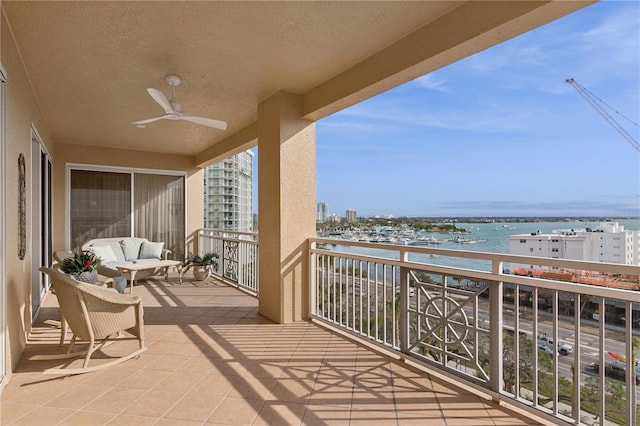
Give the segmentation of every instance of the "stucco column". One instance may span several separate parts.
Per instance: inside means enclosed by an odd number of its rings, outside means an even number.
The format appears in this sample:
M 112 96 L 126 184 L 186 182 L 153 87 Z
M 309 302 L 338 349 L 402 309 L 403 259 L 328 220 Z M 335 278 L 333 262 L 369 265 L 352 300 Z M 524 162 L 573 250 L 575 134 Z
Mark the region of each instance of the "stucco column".
M 259 312 L 273 321 L 284 323 L 300 320 L 308 317 L 309 308 L 307 239 L 315 236 L 315 196 L 316 192 L 315 171 L 315 122 L 301 118 L 301 99 L 293 95 L 280 92 L 273 95 L 258 106 L 258 188 L 259 210 Z

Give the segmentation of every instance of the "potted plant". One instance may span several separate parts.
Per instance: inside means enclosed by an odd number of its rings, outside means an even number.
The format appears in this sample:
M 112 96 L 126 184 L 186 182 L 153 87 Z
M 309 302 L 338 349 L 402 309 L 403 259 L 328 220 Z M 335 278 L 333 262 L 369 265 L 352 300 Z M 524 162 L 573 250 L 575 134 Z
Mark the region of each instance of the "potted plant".
M 218 264 L 217 259 L 219 254 L 212 252 L 208 252 L 201 256 L 192 254 L 191 254 L 183 264 L 183 273 L 192 268 L 194 277 L 197 281 L 202 281 L 208 278 L 211 274 L 213 270 L 217 268 Z
M 97 269 L 101 264 L 101 259 L 92 252 L 90 251 L 81 251 L 83 252 L 74 254 L 74 256 L 64 259 L 62 263 L 61 270 L 66 273 L 73 276 L 76 280 L 94 284 L 98 281 L 98 274 Z

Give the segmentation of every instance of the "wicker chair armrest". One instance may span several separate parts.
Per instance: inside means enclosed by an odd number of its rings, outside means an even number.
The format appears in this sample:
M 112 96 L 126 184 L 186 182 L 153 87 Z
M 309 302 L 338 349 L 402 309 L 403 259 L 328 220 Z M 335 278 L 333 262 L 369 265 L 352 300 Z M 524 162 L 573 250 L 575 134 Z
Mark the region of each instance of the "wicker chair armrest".
M 138 295 L 128 294 L 122 294 L 114 290 L 96 286 L 91 284 L 79 282 L 80 287 L 83 292 L 92 296 L 102 301 L 113 304 L 124 305 L 135 305 L 141 303 L 141 299 Z
M 172 253 L 171 250 L 165 249 L 163 247 L 162 252 L 162 259 L 167 260 L 168 260 L 168 255 Z

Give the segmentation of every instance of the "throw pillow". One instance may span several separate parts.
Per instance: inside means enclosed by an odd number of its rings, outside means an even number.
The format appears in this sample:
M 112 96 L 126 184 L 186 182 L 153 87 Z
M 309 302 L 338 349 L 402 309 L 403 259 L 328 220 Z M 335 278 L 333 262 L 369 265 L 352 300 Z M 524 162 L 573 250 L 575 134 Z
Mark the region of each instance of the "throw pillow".
M 110 246 L 93 246 L 88 249 L 96 256 L 101 259 L 102 263 L 115 263 L 117 260 L 116 256 Z
M 92 247 L 103 247 L 107 246 L 110 247 L 116 258 L 116 262 L 125 262 L 125 259 L 122 248 L 118 240 L 113 241 L 98 241 L 93 244 Z
M 141 246 L 140 250 L 139 259 L 161 259 L 164 242 L 154 242 L 144 241 Z
M 142 243 L 147 239 L 131 237 L 133 238 L 127 238 L 120 241 L 121 248 L 124 254 L 125 260 L 129 261 L 138 259 L 139 254 Z

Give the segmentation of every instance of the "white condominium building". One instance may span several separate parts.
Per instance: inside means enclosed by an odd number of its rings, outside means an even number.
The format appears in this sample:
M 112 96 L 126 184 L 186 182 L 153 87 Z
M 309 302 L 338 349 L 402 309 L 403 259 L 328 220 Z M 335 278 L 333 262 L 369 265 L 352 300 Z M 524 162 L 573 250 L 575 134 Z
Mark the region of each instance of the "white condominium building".
M 537 232 L 529 234 L 510 235 L 510 245 L 510 254 L 554 258 L 634 265 L 640 265 L 640 231 L 625 231 L 623 226 L 616 222 L 602 222 L 594 229 L 589 228 L 578 230 L 557 230 L 547 234 Z
M 224 229 L 243 232 L 252 232 L 253 225 L 252 199 L 253 195 L 252 180 L 252 171 L 254 152 L 247 150 L 205 168 L 204 187 L 205 194 L 204 201 L 204 223 L 206 228 Z
M 347 209 L 346 212 L 346 220 L 349 222 L 353 222 L 357 220 L 357 214 L 356 210 L 352 209 Z

